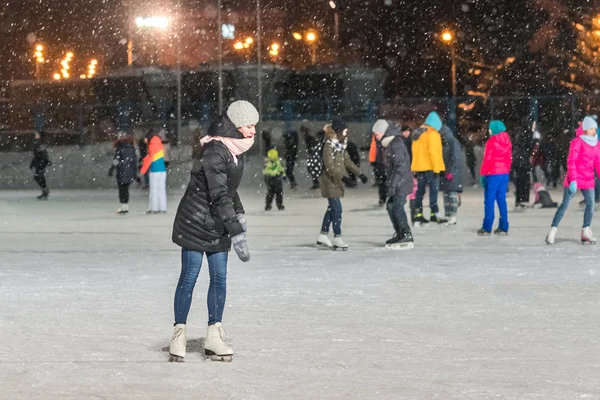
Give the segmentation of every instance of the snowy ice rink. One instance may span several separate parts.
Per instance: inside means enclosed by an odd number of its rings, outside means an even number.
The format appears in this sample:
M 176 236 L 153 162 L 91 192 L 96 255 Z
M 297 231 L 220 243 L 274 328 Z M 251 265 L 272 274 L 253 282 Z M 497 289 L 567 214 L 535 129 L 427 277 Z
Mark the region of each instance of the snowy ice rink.
M 245 188 L 241 193 L 248 215 L 252 262 L 243 265 L 233 253 L 230 257 L 228 296 L 224 324 L 236 354 L 231 364 L 205 361 L 201 347 L 207 318 L 205 300 L 209 274 L 203 267 L 189 320 L 189 354 L 184 364 L 168 364 L 166 351 L 172 331 L 172 301 L 180 267 L 179 248 L 171 243 L 171 224 L 182 190 L 170 193 L 169 215 L 147 216 L 145 192 L 134 190 L 130 216 L 115 216 L 117 191 L 52 191 L 50 202 L 35 201 L 36 192 L 0 192 L 0 399 L 539 399 L 600 399 L 600 246 L 583 246 L 578 242 L 583 211 L 572 207 L 563 220 L 556 245 L 548 248 L 543 241 L 554 210 L 536 210 L 510 214 L 511 234 L 507 237 L 476 237 L 482 216 L 482 192 L 468 190 L 459 213 L 459 225 L 451 228 L 432 226 L 414 231 L 416 249 L 408 251 L 383 250 L 382 243 L 393 234 L 385 210 L 375 209 L 376 191 L 369 186 L 349 191 L 344 201 L 344 237 L 351 247 L 347 253 L 314 249 L 326 201 L 302 191 L 286 194 L 286 212 L 264 213 L 261 190 Z M 552 192 L 556 202 L 562 198 L 559 192 Z

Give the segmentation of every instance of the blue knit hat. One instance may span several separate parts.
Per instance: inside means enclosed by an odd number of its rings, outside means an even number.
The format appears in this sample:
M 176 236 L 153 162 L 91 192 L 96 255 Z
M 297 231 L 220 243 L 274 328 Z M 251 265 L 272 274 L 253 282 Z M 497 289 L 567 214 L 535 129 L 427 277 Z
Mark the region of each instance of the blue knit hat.
M 589 116 L 586 116 L 583 121 L 582 125 L 582 129 L 585 131 L 589 130 L 590 129 L 598 129 L 598 125 L 596 121 L 593 117 Z
M 440 117 L 437 112 L 431 112 L 427 117 L 424 124 L 438 131 L 440 130 L 442 126 L 442 122 Z
M 489 127 L 492 136 L 496 135 L 502 132 L 506 132 L 507 129 L 505 125 L 502 121 L 498 120 L 494 120 L 490 122 Z

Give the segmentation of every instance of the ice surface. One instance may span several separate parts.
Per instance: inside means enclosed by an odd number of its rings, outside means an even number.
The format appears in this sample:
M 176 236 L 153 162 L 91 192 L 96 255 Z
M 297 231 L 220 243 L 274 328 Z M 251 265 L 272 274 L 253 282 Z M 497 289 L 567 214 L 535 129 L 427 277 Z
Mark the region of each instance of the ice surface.
M 349 252 L 332 252 L 313 248 L 326 204 L 318 195 L 286 192 L 286 211 L 264 213 L 261 190 L 246 188 L 240 194 L 247 210 L 252 261 L 243 265 L 232 253 L 224 325 L 236 353 L 231 364 L 205 361 L 200 348 L 207 319 L 205 301 L 208 279 L 206 268 L 201 271 L 189 320 L 190 352 L 184 364 L 170 364 L 166 351 L 172 331 L 172 301 L 180 266 L 179 249 L 171 243 L 171 224 L 181 191 L 170 193 L 169 215 L 147 216 L 145 192 L 133 190 L 129 216 L 116 216 L 117 191 L 52 191 L 49 202 L 37 202 L 33 191 L 0 192 L 0 398 L 5 399 L 404 399 L 555 399 L 600 398 L 600 284 L 599 247 L 578 244 L 582 214 L 574 205 L 563 220 L 555 246 L 547 247 L 543 241 L 554 211 L 538 210 L 510 214 L 511 234 L 507 237 L 477 237 L 482 215 L 481 191 L 466 192 L 456 228 L 433 226 L 414 230 L 416 249 L 408 251 L 383 250 L 382 244 L 392 233 L 385 210 L 375 209 L 376 191 L 369 186 L 349 191 L 343 202 L 345 239 L 351 245 Z M 552 194 L 560 202 L 559 191 Z

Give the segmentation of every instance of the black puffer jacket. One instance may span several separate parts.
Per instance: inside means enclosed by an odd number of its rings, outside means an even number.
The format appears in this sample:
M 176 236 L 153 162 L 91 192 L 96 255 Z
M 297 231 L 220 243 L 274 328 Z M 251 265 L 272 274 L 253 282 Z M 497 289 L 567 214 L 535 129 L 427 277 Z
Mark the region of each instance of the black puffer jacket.
M 385 149 L 386 174 L 389 197 L 404 197 L 412 193 L 413 189 L 413 175 L 411 169 L 411 159 L 403 137 L 400 131 L 395 126 L 391 122 L 381 142 Z
M 33 158 L 30 164 L 30 169 L 34 168 L 37 170 L 44 170 L 47 166 L 51 165 L 48 154 L 47 147 L 45 143 L 43 138 L 37 139 L 34 143 L 33 154 Z
M 137 176 L 137 156 L 133 141 L 130 139 L 119 139 L 115 145 L 115 153 L 112 165 L 110 169 L 111 174 L 115 167 L 117 171 L 116 178 L 118 185 L 124 185 L 132 183 Z
M 440 190 L 445 193 L 450 192 L 463 192 L 462 173 L 463 158 L 462 157 L 462 149 L 460 143 L 453 133 L 451 129 L 445 125 L 443 125 L 439 132 L 441 136 L 443 145 L 443 158 L 446 169 L 445 172 L 441 174 L 440 183 Z M 448 179 L 447 174 L 452 173 L 452 180 Z
M 242 157 L 238 157 L 236 165 L 233 156 L 224 144 L 218 141 L 211 141 L 202 147 L 198 158 L 194 160 L 189 184 L 180 203 L 175 217 L 172 238 L 174 243 L 188 250 L 206 252 L 222 252 L 229 251 L 231 247 L 231 237 L 243 232 L 241 225 L 236 215 L 244 212 L 237 190 L 241 181 L 244 166 Z M 241 134 L 226 116 L 208 130 L 210 136 L 226 137 L 238 139 L 242 138 Z

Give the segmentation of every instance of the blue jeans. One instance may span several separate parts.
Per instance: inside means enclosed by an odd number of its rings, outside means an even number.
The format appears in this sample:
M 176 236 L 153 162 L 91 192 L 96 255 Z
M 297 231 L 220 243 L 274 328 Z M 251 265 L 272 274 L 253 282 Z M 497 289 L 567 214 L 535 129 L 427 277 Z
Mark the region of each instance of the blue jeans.
M 509 174 L 501 174 L 497 175 L 491 175 L 487 176 L 487 181 L 484 193 L 485 198 L 484 205 L 485 208 L 483 224 L 482 228 L 487 232 L 491 232 L 495 217 L 495 205 L 497 202 L 500 214 L 499 228 L 504 231 L 508 231 L 509 227 L 508 218 L 508 213 L 506 200 L 506 196 L 509 180 Z
M 386 206 L 388 214 L 393 225 L 395 232 L 399 234 L 405 232 L 410 232 L 410 227 L 408 222 L 408 218 L 404 209 L 406 202 L 406 197 L 404 196 L 398 197 L 390 197 L 388 201 Z
M 417 189 L 415 201 L 415 205 L 418 214 L 422 214 L 423 210 L 423 200 L 427 185 L 429 188 L 429 201 L 431 213 L 437 214 L 439 210 L 438 205 L 439 179 L 439 174 L 434 174 L 433 171 L 416 172 L 417 185 Z
M 584 216 L 583 228 L 588 227 L 591 225 L 592 220 L 594 212 L 595 190 L 593 189 L 582 189 L 581 191 L 585 199 L 586 205 Z M 565 213 L 568 208 L 570 203 L 574 196 L 574 194 L 571 194 L 568 187 L 564 187 L 564 193 L 562 202 L 558 208 L 553 219 L 551 227 L 557 227 L 564 216 Z
M 192 300 L 193 292 L 202 264 L 204 253 L 182 249 L 182 267 L 180 276 L 175 295 L 174 304 L 175 324 L 186 324 Z M 206 253 L 208 261 L 210 278 L 210 282 L 207 299 L 209 321 L 207 322 L 209 326 L 221 321 L 226 299 L 226 283 L 228 252 L 220 252 L 218 253 Z
M 340 198 L 328 198 L 328 207 L 324 217 L 322 225 L 321 232 L 325 234 L 329 233 L 329 229 L 332 224 L 333 226 L 333 231 L 335 236 L 341 236 L 342 209 L 342 206 Z

